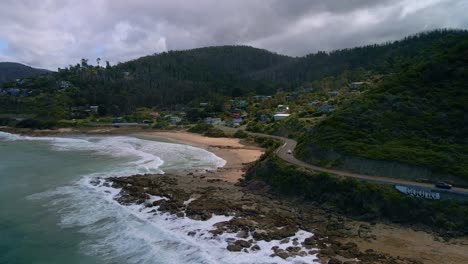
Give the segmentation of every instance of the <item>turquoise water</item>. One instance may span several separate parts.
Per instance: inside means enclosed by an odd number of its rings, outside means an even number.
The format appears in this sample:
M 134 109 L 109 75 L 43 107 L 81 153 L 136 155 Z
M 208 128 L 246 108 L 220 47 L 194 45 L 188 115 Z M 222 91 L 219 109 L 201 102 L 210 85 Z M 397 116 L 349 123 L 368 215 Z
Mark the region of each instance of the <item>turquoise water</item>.
M 278 241 L 257 242 L 262 250 L 249 253 L 233 253 L 226 250 L 229 241 L 235 240 L 236 233 L 226 233 L 216 236 L 210 233 L 216 223 L 231 220 L 232 216 L 214 216 L 207 221 L 198 221 L 154 211 L 154 207 L 139 205 L 121 206 L 115 199 L 120 190 L 108 186 L 104 178 L 112 176 L 126 176 L 145 173 L 182 172 L 180 177 L 187 174 L 187 170 L 215 169 L 225 164 L 224 160 L 205 150 L 189 146 L 122 136 L 104 137 L 31 138 L 0 132 L 0 264 L 127 264 L 176 264 L 183 263 L 206 264 L 232 264 L 313 263 L 316 258 L 312 255 L 302 258 L 290 258 L 286 260 L 270 257 L 272 246 L 286 247 L 293 245 L 282 244 Z M 300 230 L 295 237 L 301 241 L 313 234 Z M 152 196 L 149 202 L 165 198 Z M 196 236 L 186 235 L 194 231 Z
M 149 141 L 127 137 L 75 138 L 34 138 L 22 137 L 0 132 L 0 264 L 33 263 L 169 263 L 167 259 L 172 259 L 170 250 L 166 251 L 160 247 L 155 248 L 140 234 L 151 231 L 154 236 L 164 238 L 164 232 L 157 228 L 149 227 L 133 213 L 125 210 L 108 195 L 110 191 L 98 190 L 89 184 L 90 179 L 100 177 L 132 175 L 138 173 L 154 173 L 168 170 L 194 168 L 215 168 L 224 164 L 223 160 L 206 151 L 187 146 Z
M 101 167 L 116 166 L 120 161 L 115 158 L 104 157 L 88 155 L 84 153 L 51 151 L 47 144 L 40 142 L 0 142 L 0 263 L 102 263 L 98 256 L 87 256 L 80 251 L 80 242 L 85 239 L 84 234 L 77 232 L 77 228 L 62 228 L 56 224 L 60 222 L 60 213 L 43 206 L 51 200 L 36 200 L 26 199 L 30 195 L 44 192 L 59 186 L 65 185 L 81 176 L 98 171 Z

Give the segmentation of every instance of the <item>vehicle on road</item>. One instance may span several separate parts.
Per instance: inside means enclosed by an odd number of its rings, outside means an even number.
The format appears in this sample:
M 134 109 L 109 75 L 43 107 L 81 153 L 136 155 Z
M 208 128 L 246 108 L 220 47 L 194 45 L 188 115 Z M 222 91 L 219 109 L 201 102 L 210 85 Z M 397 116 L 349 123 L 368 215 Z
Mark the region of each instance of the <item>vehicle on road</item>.
M 444 182 L 439 182 L 435 184 L 435 187 L 438 188 L 447 189 L 451 189 L 452 187 L 452 185 Z
M 287 152 L 288 154 L 292 154 L 292 152 L 290 148 Z

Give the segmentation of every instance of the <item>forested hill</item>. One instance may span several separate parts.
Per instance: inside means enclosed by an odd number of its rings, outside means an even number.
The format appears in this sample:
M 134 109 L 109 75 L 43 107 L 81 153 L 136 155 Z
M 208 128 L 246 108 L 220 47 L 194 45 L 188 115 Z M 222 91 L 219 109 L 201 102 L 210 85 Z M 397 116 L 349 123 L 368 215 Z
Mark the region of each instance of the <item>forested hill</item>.
M 299 147 L 300 155 L 306 158 L 312 155 L 311 144 L 336 151 L 343 154 L 381 160 L 389 160 L 431 168 L 435 172 L 442 175 L 450 174 L 468 181 L 468 35 L 464 32 L 457 37 L 457 42 L 453 44 L 452 37 L 434 42 L 426 49 L 432 54 L 423 60 L 418 58 L 406 59 L 406 63 L 395 69 L 395 73 L 386 77 L 383 82 L 357 99 L 342 107 L 303 138 Z
M 151 56 L 144 57 L 118 65 L 118 69 L 129 71 L 139 76 L 146 75 L 149 77 L 156 76 L 169 79 L 178 80 L 188 80 L 202 82 L 212 81 L 216 82 L 231 81 L 241 79 L 254 72 L 279 66 L 296 60 L 294 58 L 270 52 L 266 50 L 245 46 L 218 46 L 179 51 L 171 51 Z
M 333 51 L 328 53 L 324 52 L 320 52 L 307 55 L 290 63 L 284 64 L 279 67 L 267 69 L 262 71 L 252 73 L 251 77 L 255 79 L 283 82 L 299 82 L 319 80 L 325 77 L 336 76 L 344 74 L 352 79 L 356 77 L 355 81 L 364 74 L 387 74 L 392 73 L 402 65 L 414 59 L 424 60 L 432 55 L 433 49 L 438 49 L 446 47 L 451 47 L 468 36 L 468 30 L 453 30 L 443 29 L 420 33 L 407 37 L 401 40 L 385 43 L 352 48 Z
M 10 62 L 0 62 L 0 83 L 6 82 L 8 81 L 12 81 L 16 79 L 26 78 L 38 76 L 43 74 L 50 73 L 50 71 L 43 69 L 38 69 L 18 63 Z

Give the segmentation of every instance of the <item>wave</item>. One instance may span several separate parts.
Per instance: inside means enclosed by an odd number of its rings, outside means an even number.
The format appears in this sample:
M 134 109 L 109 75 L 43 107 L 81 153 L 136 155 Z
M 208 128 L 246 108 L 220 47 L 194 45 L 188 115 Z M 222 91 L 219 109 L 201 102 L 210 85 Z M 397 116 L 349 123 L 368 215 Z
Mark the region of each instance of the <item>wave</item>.
M 188 169 L 211 170 L 225 165 L 226 161 L 212 153 L 202 149 L 186 145 L 145 140 L 133 137 L 123 136 L 78 137 L 38 137 L 22 136 L 4 132 L 0 132 L 0 141 L 29 141 L 42 142 L 47 144 L 57 151 L 82 151 L 94 154 L 112 157 L 121 158 L 126 161 L 121 168 L 117 168 L 110 175 L 108 170 L 104 172 L 110 176 L 127 176 L 142 173 L 164 173 L 164 170 L 184 170 Z
M 272 246 L 278 246 L 284 249 L 293 243 L 294 237 L 301 241 L 314 234 L 302 230 L 298 231 L 295 236 L 291 238 L 289 243 L 282 244 L 278 241 L 258 241 L 261 250 L 249 253 L 237 252 L 230 252 L 226 249 L 229 240 L 236 239 L 236 233 L 225 233 L 221 235 L 215 236 L 210 233 L 216 223 L 228 221 L 233 217 L 215 215 L 207 221 L 198 221 L 155 211 L 156 207 L 147 207 L 140 205 L 123 206 L 114 200 L 120 190 L 106 185 L 104 179 L 100 179 L 99 184 L 91 184 L 92 177 L 85 177 L 74 186 L 62 187 L 52 191 L 32 196 L 29 199 L 40 199 L 49 198 L 50 202 L 45 206 L 54 208 L 60 212 L 61 218 L 60 227 L 65 228 L 77 228 L 83 233 L 87 234 L 90 238 L 81 243 L 81 250 L 87 254 L 100 257 L 107 263 L 178 263 L 221 264 L 228 263 L 239 264 L 258 263 L 262 264 L 283 263 L 313 263 L 317 260 L 316 255 L 284 259 L 270 257 Z M 150 200 L 153 201 L 165 198 L 152 196 Z M 197 233 L 192 236 L 187 234 L 193 232 Z

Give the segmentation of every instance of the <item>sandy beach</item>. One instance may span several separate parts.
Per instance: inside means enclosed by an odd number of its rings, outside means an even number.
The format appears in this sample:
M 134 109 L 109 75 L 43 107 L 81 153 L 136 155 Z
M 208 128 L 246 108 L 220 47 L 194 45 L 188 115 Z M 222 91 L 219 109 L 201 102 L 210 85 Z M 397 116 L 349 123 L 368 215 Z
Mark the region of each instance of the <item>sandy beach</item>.
M 215 154 L 225 160 L 226 164 L 215 172 L 210 172 L 206 173 L 206 177 L 219 179 L 234 183 L 243 177 L 243 170 L 247 164 L 255 161 L 264 153 L 264 149 L 247 143 L 240 139 L 223 137 L 219 138 L 206 137 L 199 134 L 191 133 L 182 130 L 158 131 L 146 129 L 127 127 L 118 128 L 110 127 L 96 127 L 94 128 L 63 128 L 55 130 L 36 130 L 9 128 L 3 128 L 4 131 L 18 134 L 36 136 L 47 136 L 60 135 L 60 136 L 81 134 L 94 135 L 124 135 L 133 136 L 150 140 L 166 140 L 174 143 L 185 144 L 205 149 Z
M 175 143 L 187 144 L 205 149 L 226 160 L 226 165 L 218 170 L 216 173 L 209 174 L 208 172 L 207 177 L 221 179 L 230 182 L 236 182 L 242 178 L 246 164 L 256 161 L 265 151 L 261 148 L 243 143 L 240 139 L 232 138 L 213 138 L 183 131 L 158 131 L 156 132 L 140 132 L 133 135 L 149 139 L 165 138 Z

